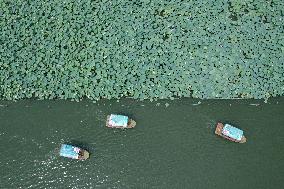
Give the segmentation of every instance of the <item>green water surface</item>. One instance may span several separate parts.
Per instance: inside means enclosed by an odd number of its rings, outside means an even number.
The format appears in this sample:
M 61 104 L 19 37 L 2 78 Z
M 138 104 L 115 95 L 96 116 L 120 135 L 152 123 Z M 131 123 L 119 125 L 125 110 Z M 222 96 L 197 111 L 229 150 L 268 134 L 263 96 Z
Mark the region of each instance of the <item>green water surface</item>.
M 0 188 L 94 188 L 98 189 L 103 188 L 133 189 L 146 188 L 185 188 L 204 189 L 208 188 L 229 189 L 258 188 L 256 189 L 284 188 L 284 149 L 283 145 L 284 139 L 284 98 L 276 98 L 266 102 L 254 100 L 212 100 L 200 101 L 191 99 L 173 100 L 175 101 L 139 102 L 129 99 L 118 101 L 101 101 L 94 103 L 86 100 L 81 102 L 27 100 L 15 102 L 0 101 L 0 108 L 0 167 Z M 231 142 L 214 135 L 215 124 L 219 121 L 230 123 L 243 130 L 247 139 L 247 143 L 239 144 Z M 62 143 L 72 143 L 88 149 L 91 154 L 90 159 L 86 161 L 77 161 L 59 157 L 58 150 Z M 105 122 L 106 116 L 111 113 L 118 113 L 125 114 L 136 120 L 137 126 L 133 129 L 124 130 L 105 128 Z

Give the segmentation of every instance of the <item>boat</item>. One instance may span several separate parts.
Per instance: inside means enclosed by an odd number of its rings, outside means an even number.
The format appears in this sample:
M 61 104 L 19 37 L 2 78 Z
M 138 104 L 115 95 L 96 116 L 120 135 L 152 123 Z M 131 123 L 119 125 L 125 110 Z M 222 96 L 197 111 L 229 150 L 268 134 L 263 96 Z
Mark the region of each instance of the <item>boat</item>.
M 89 153 L 88 151 L 78 147 L 72 145 L 66 144 L 62 144 L 60 150 L 60 156 L 69 158 L 74 159 L 81 160 L 85 160 L 89 158 Z
M 122 115 L 112 114 L 107 116 L 106 127 L 113 128 L 134 128 L 136 126 L 136 122 L 128 117 L 129 116 Z
M 241 143 L 245 143 L 246 141 L 246 139 L 244 135 L 242 130 L 235 127 L 229 124 L 225 124 L 218 122 L 216 127 L 215 134 L 216 134 L 224 138 L 234 142 Z

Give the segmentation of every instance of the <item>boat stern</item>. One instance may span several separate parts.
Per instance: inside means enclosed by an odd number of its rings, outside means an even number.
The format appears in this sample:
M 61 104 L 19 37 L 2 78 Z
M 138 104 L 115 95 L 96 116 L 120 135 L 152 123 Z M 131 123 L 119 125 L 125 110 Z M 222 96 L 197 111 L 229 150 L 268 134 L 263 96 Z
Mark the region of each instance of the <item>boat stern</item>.
M 217 123 L 215 131 L 215 135 L 216 134 L 221 136 L 222 135 L 222 131 L 224 126 L 223 124 L 219 122 L 220 123 Z
M 242 136 L 242 137 L 239 143 L 245 143 L 247 140 L 245 136 Z
M 83 157 L 84 160 L 88 159 L 89 157 L 90 156 L 88 151 L 84 150 Z
M 130 119 L 129 118 L 128 126 L 126 127 L 130 128 L 134 128 L 136 126 L 136 122 L 134 120 Z

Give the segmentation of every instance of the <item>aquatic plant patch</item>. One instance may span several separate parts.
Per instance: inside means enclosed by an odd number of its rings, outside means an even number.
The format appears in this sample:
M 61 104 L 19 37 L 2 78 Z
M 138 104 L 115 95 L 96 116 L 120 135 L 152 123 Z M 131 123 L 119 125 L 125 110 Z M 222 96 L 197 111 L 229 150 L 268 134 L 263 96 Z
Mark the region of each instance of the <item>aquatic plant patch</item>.
M 78 100 L 86 97 L 94 100 L 127 97 L 138 99 L 161 99 L 177 97 L 192 97 L 204 99 L 217 98 L 250 98 L 263 99 L 284 94 L 284 30 L 283 17 L 284 4 L 283 0 L 227 0 L 223 1 L 207 0 L 200 1 L 190 0 L 120 0 L 114 1 L 108 0 L 63 0 L 0 0 L 0 99 L 14 100 L 33 97 L 41 99 L 74 99 Z

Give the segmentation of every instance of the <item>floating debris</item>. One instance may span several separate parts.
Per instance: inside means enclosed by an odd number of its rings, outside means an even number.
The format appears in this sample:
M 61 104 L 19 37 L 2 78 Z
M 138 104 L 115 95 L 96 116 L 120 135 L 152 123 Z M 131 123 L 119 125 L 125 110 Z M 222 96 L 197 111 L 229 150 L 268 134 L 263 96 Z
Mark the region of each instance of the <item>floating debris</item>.
M 259 106 L 261 104 L 250 104 L 248 105 L 255 106 Z
M 201 101 L 197 101 L 199 102 L 191 105 L 195 106 L 202 104 L 201 103 Z
M 170 105 L 167 103 L 165 103 L 165 106 L 168 107 Z
M 266 99 L 265 98 L 264 103 L 267 103 L 268 101 L 268 99 Z

